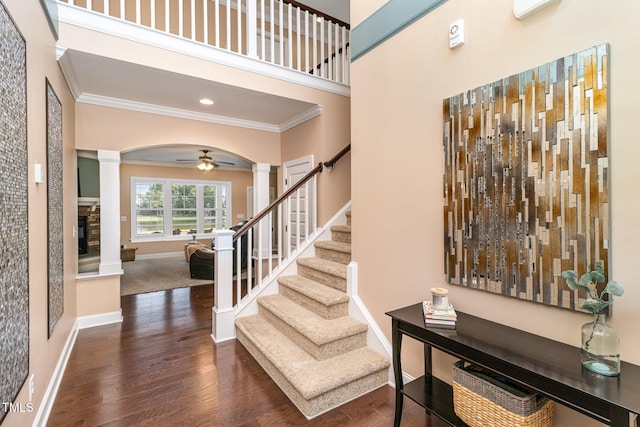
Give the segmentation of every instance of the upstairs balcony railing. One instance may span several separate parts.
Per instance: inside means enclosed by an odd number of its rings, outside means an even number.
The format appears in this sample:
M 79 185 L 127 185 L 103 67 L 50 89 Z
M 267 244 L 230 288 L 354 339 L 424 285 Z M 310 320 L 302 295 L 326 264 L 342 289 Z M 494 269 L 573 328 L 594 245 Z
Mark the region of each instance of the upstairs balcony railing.
M 59 2 L 189 40 L 308 74 L 349 86 L 349 26 L 343 22 L 326 16 L 312 9 L 303 9 L 299 3 L 291 0 L 57 0 Z

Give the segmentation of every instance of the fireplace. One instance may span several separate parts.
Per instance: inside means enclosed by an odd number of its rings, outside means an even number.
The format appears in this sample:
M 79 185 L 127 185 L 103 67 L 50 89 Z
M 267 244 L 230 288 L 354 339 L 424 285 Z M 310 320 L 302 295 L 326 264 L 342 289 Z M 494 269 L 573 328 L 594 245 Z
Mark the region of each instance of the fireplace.
M 99 256 L 100 252 L 100 206 L 94 207 L 91 205 L 78 205 L 78 251 L 79 255 L 90 256 Z
M 79 254 L 86 254 L 88 249 L 87 230 L 87 216 L 78 216 L 78 246 Z

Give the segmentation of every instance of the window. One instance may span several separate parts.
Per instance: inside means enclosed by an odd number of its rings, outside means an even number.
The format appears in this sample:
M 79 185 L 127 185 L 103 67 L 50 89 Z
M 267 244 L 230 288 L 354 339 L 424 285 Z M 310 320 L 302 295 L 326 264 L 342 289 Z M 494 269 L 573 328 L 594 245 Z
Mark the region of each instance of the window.
M 198 233 L 197 215 L 197 197 L 195 184 L 171 184 L 171 205 L 172 235 L 189 234 L 194 234 Z
M 143 235 L 163 233 L 164 227 L 163 209 L 164 205 L 163 187 L 163 183 L 152 183 L 138 183 L 135 185 L 136 227 L 136 234 Z
M 229 222 L 231 215 L 231 183 L 224 181 L 204 181 L 176 180 L 153 178 L 132 177 L 131 181 L 132 195 L 132 239 L 151 239 L 174 238 L 187 235 L 211 233 L 216 229 L 223 229 L 232 226 Z
M 203 191 L 204 205 L 204 227 L 206 233 L 210 229 L 215 229 L 217 222 L 230 225 L 228 218 L 230 218 L 227 211 L 227 199 L 229 197 L 229 187 L 224 186 L 204 185 Z

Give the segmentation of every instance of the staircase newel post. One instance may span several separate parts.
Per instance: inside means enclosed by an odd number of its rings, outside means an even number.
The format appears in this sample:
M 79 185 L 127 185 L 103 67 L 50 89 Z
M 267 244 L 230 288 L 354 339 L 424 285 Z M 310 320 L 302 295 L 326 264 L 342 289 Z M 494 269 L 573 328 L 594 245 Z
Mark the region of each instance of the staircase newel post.
M 233 301 L 233 236 L 235 232 L 232 230 L 215 230 L 214 283 L 214 305 L 212 309 L 212 337 L 215 342 L 219 342 L 235 338 L 234 314 Z

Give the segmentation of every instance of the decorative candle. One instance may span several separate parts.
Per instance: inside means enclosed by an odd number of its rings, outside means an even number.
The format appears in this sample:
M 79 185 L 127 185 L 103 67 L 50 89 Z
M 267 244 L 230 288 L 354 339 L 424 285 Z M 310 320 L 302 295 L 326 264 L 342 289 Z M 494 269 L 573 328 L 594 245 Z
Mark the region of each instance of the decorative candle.
M 434 309 L 439 310 L 447 310 L 449 305 L 448 296 L 448 290 L 443 288 L 431 288 L 432 298 L 432 305 Z

